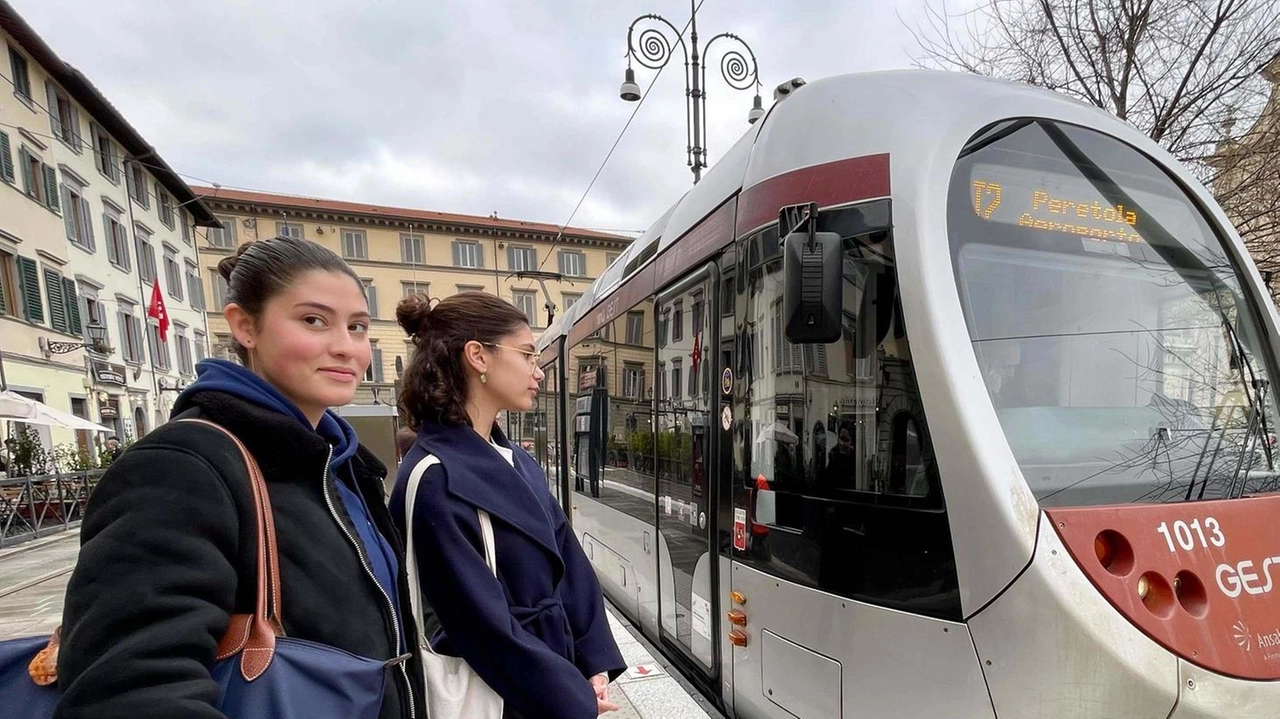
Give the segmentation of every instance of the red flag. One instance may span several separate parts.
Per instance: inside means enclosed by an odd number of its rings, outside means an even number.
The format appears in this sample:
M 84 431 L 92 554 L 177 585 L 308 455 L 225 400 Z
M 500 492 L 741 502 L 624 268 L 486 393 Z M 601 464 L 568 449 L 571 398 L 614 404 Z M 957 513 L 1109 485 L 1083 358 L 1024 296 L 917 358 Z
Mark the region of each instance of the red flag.
M 153 291 L 149 307 L 147 313 L 148 317 L 155 318 L 158 322 L 159 337 L 162 342 L 167 342 L 167 332 L 170 323 L 157 278 L 153 286 Z

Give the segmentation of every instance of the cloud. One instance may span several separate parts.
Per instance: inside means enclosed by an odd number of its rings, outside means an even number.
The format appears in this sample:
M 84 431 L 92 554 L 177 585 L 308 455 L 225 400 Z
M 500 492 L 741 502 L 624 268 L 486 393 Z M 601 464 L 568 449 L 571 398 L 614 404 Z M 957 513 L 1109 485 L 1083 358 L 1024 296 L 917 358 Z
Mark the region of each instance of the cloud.
M 566 220 L 635 107 L 618 99 L 628 23 L 640 14 L 657 11 L 683 28 L 690 5 L 670 0 L 607 3 L 584 0 L 544 3 L 491 0 L 446 0 L 360 4 L 329 0 L 208 0 L 198 3 L 170 3 L 153 0 L 15 0 L 17 8 L 58 53 L 85 73 L 178 171 L 223 185 L 431 209 L 562 223 Z M 775 85 L 787 79 L 909 66 L 912 39 L 902 21 L 920 17 L 920 2 L 850 3 L 816 0 L 791 4 L 706 0 L 697 18 L 702 43 L 724 30 L 746 38 L 760 61 L 766 107 Z M 692 177 L 686 165 L 686 125 L 680 62 L 670 64 L 662 74 L 573 220 L 579 226 L 642 229 L 688 190 Z M 707 145 L 712 163 L 745 131 L 752 93 L 731 91 L 718 78 L 718 51 L 709 59 Z M 656 72 L 636 67 L 642 89 L 653 80 Z

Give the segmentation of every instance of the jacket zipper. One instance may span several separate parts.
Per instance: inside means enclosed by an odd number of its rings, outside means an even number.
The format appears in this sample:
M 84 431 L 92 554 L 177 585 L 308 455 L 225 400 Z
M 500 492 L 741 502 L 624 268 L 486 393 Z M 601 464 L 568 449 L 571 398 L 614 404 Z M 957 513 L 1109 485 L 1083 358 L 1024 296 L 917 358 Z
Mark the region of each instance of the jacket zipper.
M 330 515 L 353 547 L 367 575 L 373 582 L 386 602 L 392 619 L 395 645 L 397 655 L 401 647 L 401 632 L 394 604 L 389 596 L 378 580 L 360 548 L 359 544 L 342 522 L 334 506 L 329 489 L 329 471 L 334 448 L 330 444 L 324 470 L 322 486 L 324 498 Z M 404 662 L 399 662 L 397 666 L 403 678 L 407 692 L 410 719 L 416 719 L 416 708 L 411 685 Z

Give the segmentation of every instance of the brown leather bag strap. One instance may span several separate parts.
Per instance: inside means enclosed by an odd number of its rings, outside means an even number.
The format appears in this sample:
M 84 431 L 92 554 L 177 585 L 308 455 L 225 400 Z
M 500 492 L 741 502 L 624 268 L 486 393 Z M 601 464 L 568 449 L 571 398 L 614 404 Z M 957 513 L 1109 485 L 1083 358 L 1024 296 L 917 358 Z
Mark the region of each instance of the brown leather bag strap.
M 274 653 L 276 637 L 284 635 L 280 608 L 281 600 L 279 562 L 273 514 L 264 478 L 254 457 L 237 437 L 224 427 L 208 420 L 191 418 L 177 421 L 205 424 L 221 432 L 232 440 L 240 452 L 247 469 L 255 506 L 257 554 L 255 612 L 251 615 L 237 614 L 232 616 L 226 633 L 217 646 L 216 659 L 222 660 L 240 653 L 242 676 L 250 682 L 262 675 L 270 664 Z

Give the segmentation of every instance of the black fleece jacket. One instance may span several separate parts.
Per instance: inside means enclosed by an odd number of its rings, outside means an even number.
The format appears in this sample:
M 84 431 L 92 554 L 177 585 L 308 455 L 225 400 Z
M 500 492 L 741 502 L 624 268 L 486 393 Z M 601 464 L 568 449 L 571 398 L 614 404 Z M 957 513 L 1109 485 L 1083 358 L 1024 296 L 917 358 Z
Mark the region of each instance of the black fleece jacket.
M 255 601 L 256 541 L 252 496 L 245 466 L 233 442 L 215 429 L 194 423 L 169 422 L 140 440 L 110 466 L 88 503 L 81 532 L 82 550 L 67 591 L 58 670 L 63 697 L 54 717 L 58 719 L 219 719 L 217 688 L 208 671 L 232 613 L 252 613 Z M 226 427 L 245 444 L 262 468 L 273 509 L 281 568 L 283 628 L 288 636 L 326 644 L 371 658 L 389 659 L 397 655 L 392 611 L 350 537 L 358 537 L 326 469 L 329 448 L 325 440 L 293 419 L 222 392 L 207 391 L 181 397 L 174 418 L 204 418 Z M 357 484 L 378 530 L 392 542 L 404 567 L 402 543 L 386 509 L 383 489 L 384 465 L 362 446 L 352 462 Z M 403 670 L 391 669 L 381 719 L 404 719 L 413 705 L 419 718 L 425 717 L 416 659 Z M 399 575 L 400 607 L 410 607 L 404 571 Z M 412 621 L 408 625 L 405 636 L 415 637 Z

